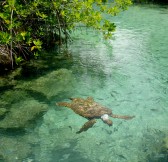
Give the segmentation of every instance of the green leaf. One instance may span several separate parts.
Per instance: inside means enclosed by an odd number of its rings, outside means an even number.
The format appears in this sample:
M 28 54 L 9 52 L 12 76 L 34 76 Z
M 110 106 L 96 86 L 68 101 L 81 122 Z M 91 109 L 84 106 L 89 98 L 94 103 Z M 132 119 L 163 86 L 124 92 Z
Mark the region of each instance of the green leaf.
M 14 55 L 15 61 L 15 62 L 18 66 L 23 60 L 24 59 L 20 56 L 18 56 Z
M 41 46 L 42 44 L 42 42 L 38 39 L 39 40 L 34 40 L 33 43 L 37 46 Z
M 33 42 L 35 46 L 33 46 L 31 47 L 31 51 L 35 50 L 33 49 L 41 50 L 42 46 L 41 47 L 42 43 L 40 40 L 33 40 Z
M 23 40 L 25 40 L 25 35 L 26 37 L 27 32 L 24 31 L 19 34 L 22 36 Z
M 11 39 L 11 37 L 9 33 L 0 31 L 0 43 L 5 44 L 9 44 Z

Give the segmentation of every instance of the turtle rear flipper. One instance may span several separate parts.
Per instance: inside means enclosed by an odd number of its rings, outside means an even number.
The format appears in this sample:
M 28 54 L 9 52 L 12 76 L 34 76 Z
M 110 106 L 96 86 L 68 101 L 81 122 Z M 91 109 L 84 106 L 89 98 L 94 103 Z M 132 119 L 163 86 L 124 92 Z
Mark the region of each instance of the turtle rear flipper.
M 86 131 L 93 126 L 96 122 L 96 120 L 94 119 L 90 119 L 92 120 L 87 121 L 81 128 L 78 132 L 75 132 L 78 134 L 84 131 Z

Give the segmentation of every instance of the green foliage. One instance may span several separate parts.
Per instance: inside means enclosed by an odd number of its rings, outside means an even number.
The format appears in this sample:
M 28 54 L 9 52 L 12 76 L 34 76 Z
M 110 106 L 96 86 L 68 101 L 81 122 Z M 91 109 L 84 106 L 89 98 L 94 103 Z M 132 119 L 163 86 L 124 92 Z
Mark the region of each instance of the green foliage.
M 16 55 L 14 56 L 16 65 L 19 65 L 23 60 L 24 59 L 20 56 L 17 57 Z
M 9 44 L 9 43 L 11 39 L 11 37 L 9 33 L 7 32 L 0 31 L 0 44 Z
M 102 32 L 105 38 L 109 37 L 115 29 L 115 24 L 105 19 L 104 14 L 107 14 L 113 16 L 125 9 L 131 4 L 131 0 L 114 0 L 112 3 L 107 0 L 68 0 L 28 0 L 5 0 L 0 2 L 0 45 L 4 44 L 10 50 L 11 58 L 12 62 L 12 56 L 17 64 L 23 60 L 26 60 L 38 55 L 38 51 L 45 47 L 45 48 L 49 48 L 57 44 L 56 42 L 62 43 L 63 40 L 67 40 L 69 36 L 70 31 L 72 31 L 76 25 L 83 24 L 89 27 L 91 27 Z
M 140 3 L 144 4 L 149 3 L 156 4 L 167 5 L 168 4 L 168 0 L 133 0 L 133 3 Z
M 68 29 L 69 29 L 73 28 L 76 24 L 77 23 L 81 23 L 86 25 L 87 26 L 92 27 L 98 30 L 108 31 L 103 33 L 105 34 L 105 33 L 109 36 L 110 32 L 115 30 L 115 25 L 108 20 L 105 19 L 103 15 L 104 14 L 108 14 L 112 16 L 114 16 L 121 11 L 127 9 L 128 6 L 131 5 L 131 0 L 114 0 L 116 1 L 110 3 L 108 0 L 88 0 L 84 1 L 76 0 L 72 1 L 64 0 L 64 3 L 61 3 L 59 4 L 55 2 L 54 4 L 55 8 L 59 8 L 61 16 L 62 16 L 65 21 L 66 19 L 66 23 L 71 25 L 68 25 Z
M 42 47 L 40 46 L 42 46 L 42 42 L 38 39 L 39 40 L 35 40 L 33 41 L 34 45 L 34 46 L 31 47 L 31 51 L 35 50 L 33 49 L 38 49 L 40 51 Z

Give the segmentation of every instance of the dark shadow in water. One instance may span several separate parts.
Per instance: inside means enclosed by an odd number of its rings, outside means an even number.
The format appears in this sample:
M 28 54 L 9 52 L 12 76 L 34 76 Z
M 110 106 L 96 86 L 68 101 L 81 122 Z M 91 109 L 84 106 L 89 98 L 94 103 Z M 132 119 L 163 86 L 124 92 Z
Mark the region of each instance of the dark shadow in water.
M 25 129 L 20 129 L 22 128 L 18 129 L 20 128 L 17 129 L 11 128 L 7 129 L 0 129 L 0 137 L 5 135 L 8 136 L 14 137 L 18 136 L 22 136 L 25 135 L 26 132 Z
M 168 152 L 161 152 L 157 155 L 150 155 L 150 158 L 149 156 L 147 162 L 168 162 Z
M 15 85 L 7 85 L 3 86 L 0 86 L 0 93 L 2 93 L 8 90 L 9 90 L 13 89 Z
M 51 71 L 60 69 L 61 68 L 66 68 L 68 69 L 71 65 L 72 67 L 72 56 L 65 53 L 59 56 L 57 52 L 56 54 L 55 51 L 50 51 L 52 52 L 45 54 L 44 52 L 38 59 L 34 61 L 33 60 L 29 62 L 24 62 L 26 63 L 22 64 L 21 75 L 16 77 L 18 78 L 16 79 L 27 80 L 31 80 L 39 77 L 46 74 Z
M 61 101 L 66 98 L 67 98 L 67 99 L 71 97 L 72 96 L 68 93 L 65 94 L 64 92 L 61 92 L 56 95 L 53 96 L 48 99 L 46 95 L 44 93 L 37 91 L 29 89 L 19 88 L 14 89 L 16 90 L 20 90 L 25 91 L 28 95 L 36 100 L 41 103 L 44 103 L 48 105 L 49 104 L 51 104 L 51 101 L 55 101 L 55 103 L 59 101 Z
M 36 100 L 40 102 L 42 102 L 48 104 L 50 103 L 50 99 L 49 101 L 48 98 L 42 93 L 34 90 L 26 89 L 21 89 L 25 91 L 32 97 Z
M 52 160 L 49 162 L 57 162 L 55 161 L 60 162 L 60 161 L 63 162 L 93 162 L 93 161 L 84 157 L 83 156 L 81 152 L 76 150 L 75 149 L 76 144 L 77 146 L 77 141 L 74 141 L 70 142 L 70 147 L 66 148 L 62 148 L 53 150 L 52 153 Z
M 55 103 L 59 101 L 61 101 L 65 98 L 69 98 L 70 96 L 67 92 L 66 94 L 63 92 L 56 94 L 58 95 L 53 96 L 48 99 L 46 95 L 40 92 L 34 90 L 26 89 L 21 89 L 27 92 L 28 94 L 29 95 L 39 102 L 44 103 L 48 105 L 52 103 L 50 102 L 52 101 L 56 102 L 53 104 L 55 105 Z
M 21 137 L 26 134 L 31 133 L 33 132 L 35 128 L 42 124 L 43 114 L 46 112 L 42 112 L 38 114 L 35 119 L 32 120 L 27 123 L 25 127 L 11 128 L 0 128 L 0 139 L 1 137 L 2 136 L 7 136 L 14 137 L 21 136 Z

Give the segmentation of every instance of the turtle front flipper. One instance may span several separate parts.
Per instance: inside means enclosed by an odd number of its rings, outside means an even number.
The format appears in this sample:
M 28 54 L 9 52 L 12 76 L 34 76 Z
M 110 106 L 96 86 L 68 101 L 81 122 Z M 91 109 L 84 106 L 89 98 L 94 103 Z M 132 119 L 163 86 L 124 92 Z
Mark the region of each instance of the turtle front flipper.
M 84 131 L 86 131 L 93 126 L 96 122 L 96 120 L 94 119 L 90 119 L 92 120 L 87 121 L 81 128 L 78 132 L 75 132 L 78 134 Z
M 56 105 L 59 106 L 67 107 L 71 107 L 71 104 L 67 102 L 57 102 Z
M 111 117 L 115 118 L 126 119 L 124 120 L 129 120 L 135 117 L 135 116 L 120 115 L 112 114 Z

